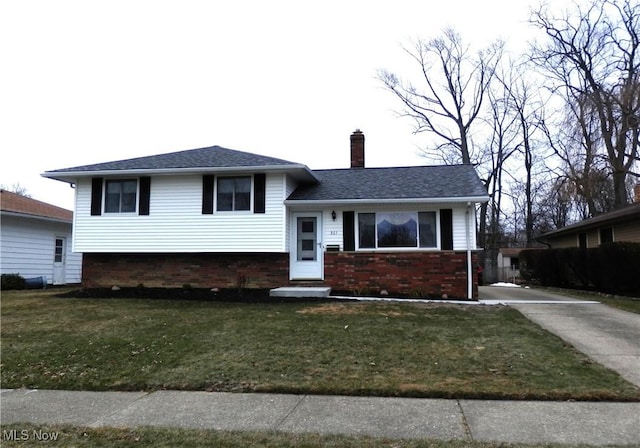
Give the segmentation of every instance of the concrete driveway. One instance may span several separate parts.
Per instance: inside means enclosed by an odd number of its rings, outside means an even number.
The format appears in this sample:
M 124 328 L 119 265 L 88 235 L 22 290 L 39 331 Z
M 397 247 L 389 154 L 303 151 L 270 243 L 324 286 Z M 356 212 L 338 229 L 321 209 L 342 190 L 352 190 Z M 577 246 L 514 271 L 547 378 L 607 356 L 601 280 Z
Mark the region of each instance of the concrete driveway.
M 552 332 L 592 359 L 617 372 L 628 381 L 640 387 L 640 315 L 620 310 L 597 302 L 576 300 L 551 292 L 533 289 L 483 286 L 479 288 L 480 300 L 486 303 L 505 303 L 517 309 L 526 317 L 548 331 Z

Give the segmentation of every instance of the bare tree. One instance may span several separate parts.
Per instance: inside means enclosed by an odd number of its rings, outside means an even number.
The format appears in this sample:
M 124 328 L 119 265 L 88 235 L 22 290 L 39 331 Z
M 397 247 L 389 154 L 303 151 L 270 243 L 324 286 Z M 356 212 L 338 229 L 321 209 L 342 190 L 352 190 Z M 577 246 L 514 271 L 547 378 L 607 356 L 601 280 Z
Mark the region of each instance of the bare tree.
M 15 193 L 16 194 L 29 198 L 31 198 L 31 196 L 28 192 L 27 188 L 19 183 L 20 182 L 15 182 L 17 183 L 14 183 L 10 186 L 0 185 L 0 189 Z
M 579 101 L 586 110 L 592 110 L 598 126 L 599 138 L 587 143 L 601 145 L 613 180 L 614 192 L 614 207 L 621 207 L 627 204 L 626 178 L 629 174 L 638 175 L 631 170 L 638 159 L 640 112 L 640 4 L 634 0 L 592 0 L 586 9 L 576 5 L 575 14 L 555 17 L 543 6 L 532 13 L 531 23 L 546 33 L 546 43 L 533 47 L 533 60 L 548 73 L 555 82 L 553 87 L 557 93 L 563 92 L 566 103 Z
M 479 240 L 485 249 L 485 255 L 493 264 L 496 260 L 498 247 L 502 238 L 501 226 L 503 190 L 503 177 L 505 165 L 516 150 L 518 132 L 517 128 L 518 122 L 512 111 L 511 100 L 503 83 L 497 82 L 487 90 L 488 110 L 488 116 L 482 119 L 490 133 L 488 140 L 483 146 L 484 150 L 478 164 L 478 169 L 489 194 L 491 201 L 480 205 L 479 224 Z M 498 71 L 496 76 L 498 80 L 505 76 L 505 68 L 501 67 Z
M 440 142 L 431 155 L 437 155 L 447 163 L 458 163 L 471 164 L 476 157 L 472 143 L 471 127 L 480 115 L 489 85 L 493 77 L 495 68 L 502 55 L 503 45 L 498 42 L 473 55 L 469 46 L 464 44 L 460 34 L 451 28 L 447 28 L 440 37 L 426 41 L 418 40 L 411 50 L 404 49 L 417 64 L 422 84 L 417 86 L 400 78 L 395 74 L 386 70 L 380 71 L 378 77 L 389 91 L 393 92 L 403 104 L 401 115 L 413 119 L 415 123 L 415 133 L 429 132 L 435 135 Z
M 513 181 L 523 184 L 524 200 L 525 247 L 532 247 L 534 240 L 534 187 L 535 166 L 545 158 L 545 150 L 538 142 L 536 138 L 543 126 L 544 120 L 544 102 L 538 93 L 541 89 L 536 84 L 534 78 L 526 76 L 527 64 L 510 61 L 508 70 L 503 75 L 498 77 L 508 99 L 509 108 L 517 125 L 518 135 L 516 149 L 521 158 L 524 175 L 524 180 L 519 176 Z
M 609 166 L 606 157 L 598 143 L 601 139 L 598 118 L 593 112 L 591 101 L 582 97 L 576 97 L 566 105 L 563 119 L 553 127 L 549 127 L 547 122 L 543 124 L 543 129 L 546 135 L 548 144 L 561 163 L 559 177 L 573 185 L 574 201 L 578 210 L 585 210 L 578 215 L 582 218 L 592 217 L 612 210 L 615 202 Z

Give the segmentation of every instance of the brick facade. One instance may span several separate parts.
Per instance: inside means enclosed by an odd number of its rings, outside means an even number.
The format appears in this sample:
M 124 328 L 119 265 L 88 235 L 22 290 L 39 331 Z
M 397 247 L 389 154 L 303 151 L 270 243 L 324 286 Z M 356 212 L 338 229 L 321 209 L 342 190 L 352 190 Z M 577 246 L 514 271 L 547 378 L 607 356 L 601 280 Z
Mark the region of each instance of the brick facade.
M 435 297 L 440 298 L 444 293 L 450 298 L 467 298 L 467 252 L 440 251 L 438 252 L 397 252 L 393 253 L 377 252 L 326 252 L 325 257 L 325 282 L 336 290 L 344 290 L 353 292 L 377 294 L 382 290 L 397 294 Z M 473 288 L 473 297 L 478 298 L 478 287 L 476 271 L 477 257 L 475 252 L 472 256 Z
M 232 253 L 160 254 L 84 253 L 83 258 L 83 286 L 88 288 L 117 286 L 124 287 L 134 287 L 142 284 L 147 287 L 182 287 L 186 285 L 196 288 L 272 288 L 289 285 L 289 253 Z M 378 294 L 382 289 L 394 294 L 440 297 L 444 294 L 451 298 L 466 298 L 467 292 L 466 252 L 441 251 L 437 252 L 325 252 L 325 284 L 338 291 Z M 478 289 L 476 271 L 474 268 L 473 296 L 477 299 Z M 473 254 L 473 266 L 477 265 L 477 256 Z
M 254 288 L 272 288 L 287 285 L 289 278 L 289 253 L 252 253 L 246 254 L 230 253 L 159 254 L 86 253 L 83 256 L 83 286 L 88 288 L 117 286 L 124 287 L 134 287 L 141 284 L 147 287 L 182 287 L 186 285 L 196 288 L 235 288 L 239 287 Z

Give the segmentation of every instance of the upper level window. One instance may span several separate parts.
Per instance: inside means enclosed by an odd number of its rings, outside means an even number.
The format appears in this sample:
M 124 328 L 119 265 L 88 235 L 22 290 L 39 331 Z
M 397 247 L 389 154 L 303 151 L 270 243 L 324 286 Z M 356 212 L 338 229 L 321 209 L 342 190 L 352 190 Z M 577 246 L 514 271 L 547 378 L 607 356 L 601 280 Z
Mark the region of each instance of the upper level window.
M 121 213 L 136 212 L 137 185 L 137 180 L 133 179 L 134 180 L 106 180 L 105 197 L 105 213 Z
M 249 211 L 251 206 L 251 176 L 240 176 L 238 177 L 218 177 L 217 182 L 217 211 Z
M 436 212 L 398 212 L 358 213 L 358 248 L 363 249 L 390 248 L 437 248 L 436 225 Z

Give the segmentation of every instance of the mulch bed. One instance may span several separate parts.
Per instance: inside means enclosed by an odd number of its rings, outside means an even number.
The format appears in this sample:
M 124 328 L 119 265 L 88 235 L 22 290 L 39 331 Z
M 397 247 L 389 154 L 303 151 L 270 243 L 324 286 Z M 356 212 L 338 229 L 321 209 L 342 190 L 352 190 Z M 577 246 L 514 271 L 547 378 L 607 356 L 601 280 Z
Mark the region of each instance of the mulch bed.
M 205 288 L 173 288 L 151 287 L 122 287 L 118 289 L 108 288 L 82 288 L 59 294 L 54 297 L 63 298 L 117 298 L 129 298 L 171 300 L 188 300 L 245 303 L 297 303 L 334 301 L 337 299 L 327 298 L 317 298 L 301 297 L 297 298 L 271 297 L 268 289 L 248 288 L 217 288 L 213 289 Z M 387 296 L 378 296 L 382 299 L 389 297 L 411 299 L 427 299 L 437 301 L 444 299 L 440 297 L 418 297 L 391 293 Z M 332 291 L 332 296 L 353 297 L 355 301 L 358 296 L 351 291 Z M 468 302 L 466 299 L 450 298 L 449 300 Z M 367 295 L 367 297 L 379 297 L 376 295 Z
M 315 298 L 286 298 L 269 296 L 269 289 L 245 288 L 212 289 L 206 288 L 164 288 L 142 287 L 122 287 L 118 289 L 106 288 L 82 288 L 59 294 L 54 297 L 61 298 L 89 298 L 93 299 L 100 298 L 129 298 L 171 300 L 187 300 L 246 303 L 284 303 L 329 301 L 333 299 Z

